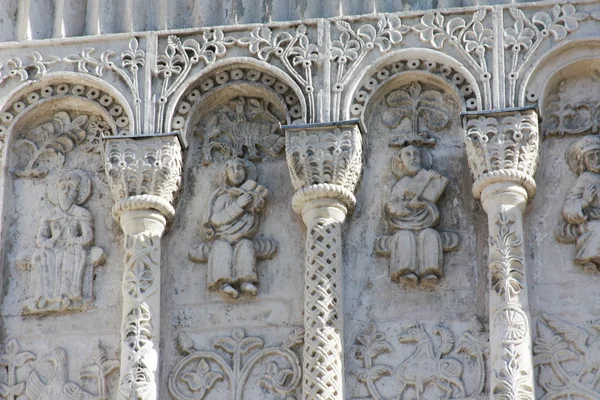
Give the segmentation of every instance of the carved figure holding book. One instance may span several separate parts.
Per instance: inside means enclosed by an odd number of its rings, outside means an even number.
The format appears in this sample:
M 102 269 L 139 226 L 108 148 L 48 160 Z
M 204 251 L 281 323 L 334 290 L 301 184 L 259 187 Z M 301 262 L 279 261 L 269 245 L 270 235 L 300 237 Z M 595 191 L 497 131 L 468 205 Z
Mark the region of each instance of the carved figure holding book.
M 208 288 L 231 298 L 237 298 L 240 292 L 252 296 L 257 295 L 258 276 L 256 270 L 256 260 L 271 258 L 276 253 L 277 245 L 273 240 L 254 239 L 259 223 L 259 214 L 264 208 L 268 190 L 256 182 L 257 175 L 255 166 L 249 161 L 239 158 L 235 158 L 226 162 L 217 175 L 218 190 L 213 194 L 203 226 L 206 241 L 190 252 L 190 260 L 197 262 L 208 262 Z
M 375 251 L 380 255 L 390 256 L 390 275 L 393 280 L 411 286 L 419 284 L 430 287 L 434 286 L 443 275 L 443 251 L 453 250 L 458 245 L 458 236 L 452 233 L 440 233 L 434 229 L 439 223 L 440 214 L 436 204 L 446 187 L 448 180 L 438 172 L 431 169 L 433 156 L 426 150 L 409 144 L 400 150 L 392 160 L 391 171 L 399 180 L 393 185 L 388 199 L 383 206 L 385 215 L 394 235 L 379 237 L 376 242 Z

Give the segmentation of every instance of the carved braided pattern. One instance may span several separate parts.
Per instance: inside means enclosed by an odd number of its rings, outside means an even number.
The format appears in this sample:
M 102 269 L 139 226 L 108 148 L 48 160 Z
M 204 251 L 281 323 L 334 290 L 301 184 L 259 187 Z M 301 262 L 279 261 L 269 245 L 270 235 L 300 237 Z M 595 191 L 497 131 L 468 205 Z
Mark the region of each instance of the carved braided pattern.
M 154 209 L 161 213 L 167 220 L 171 220 L 175 214 L 175 210 L 168 200 L 164 199 L 163 197 L 152 195 L 134 195 L 118 201 L 115 204 L 112 209 L 113 215 L 118 221 L 120 214 L 127 211 Z
M 304 315 L 305 339 L 303 365 L 303 398 L 312 400 L 333 399 L 341 400 L 343 379 L 342 342 L 341 281 L 341 224 L 331 219 L 317 219 L 309 228 L 306 244 L 305 299 Z
M 347 208 L 350 213 L 355 207 L 356 203 L 356 199 L 352 191 L 342 186 L 328 183 L 322 183 L 303 187 L 296 191 L 292 199 L 292 208 L 297 213 L 301 213 L 303 205 L 308 201 L 318 199 L 328 198 L 339 199 Z
M 481 176 L 474 182 L 472 190 L 473 196 L 477 199 L 479 199 L 485 187 L 490 184 L 503 181 L 512 181 L 516 183 L 522 184 L 530 198 L 534 197 L 536 192 L 536 184 L 534 179 L 529 175 L 521 171 L 514 169 L 502 169 L 488 172 Z

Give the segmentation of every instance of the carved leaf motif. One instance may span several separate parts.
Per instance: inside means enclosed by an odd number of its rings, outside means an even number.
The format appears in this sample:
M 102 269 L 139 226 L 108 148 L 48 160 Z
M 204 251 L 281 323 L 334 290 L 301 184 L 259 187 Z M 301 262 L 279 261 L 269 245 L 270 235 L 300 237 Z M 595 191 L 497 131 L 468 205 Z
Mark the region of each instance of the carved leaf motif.
M 515 346 L 511 344 L 506 348 L 504 348 L 502 357 L 503 363 L 503 367 L 497 375 L 497 377 L 500 381 L 493 390 L 494 399 L 499 400 L 512 400 L 516 399 L 529 400 L 533 400 L 533 388 L 528 385 L 528 373 L 520 368 L 520 362 L 521 356 L 518 352 Z
M 202 399 L 208 391 L 210 391 L 217 382 L 224 379 L 223 374 L 211 371 L 209 365 L 204 358 L 199 361 L 199 362 L 195 372 L 188 372 L 182 375 L 181 380 L 186 383 L 193 392 L 197 392 L 197 398 Z
M 521 291 L 523 287 L 524 273 L 524 263 L 523 256 L 521 252 L 522 240 L 518 235 L 514 227 L 514 220 L 503 212 L 497 215 L 496 223 L 499 227 L 498 232 L 495 236 L 490 238 L 490 246 L 493 250 L 490 262 L 490 271 L 492 288 L 509 302 L 513 300 Z
M 153 332 L 151 313 L 145 305 L 140 305 L 134 307 L 127 317 L 126 321 L 125 336 L 125 342 L 129 348 L 137 352 L 149 345 L 153 344 L 152 343 Z

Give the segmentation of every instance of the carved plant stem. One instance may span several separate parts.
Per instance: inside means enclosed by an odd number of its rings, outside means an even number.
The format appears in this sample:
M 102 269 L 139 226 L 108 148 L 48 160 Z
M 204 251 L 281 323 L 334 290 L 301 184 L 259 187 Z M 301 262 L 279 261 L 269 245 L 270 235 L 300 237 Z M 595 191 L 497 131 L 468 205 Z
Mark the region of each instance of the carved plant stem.
M 105 169 L 116 203 L 112 210 L 124 233 L 124 267 L 122 284 L 123 304 L 123 315 L 121 327 L 121 363 L 118 399 L 156 400 L 158 395 L 158 377 L 160 317 L 160 242 L 168 219 L 174 216 L 173 202 L 181 181 L 181 148 L 176 136 L 161 136 L 138 140 L 114 138 L 107 140 L 105 152 Z
M 466 118 L 466 144 L 470 167 L 475 179 L 473 194 L 475 198 L 480 198 L 488 217 L 489 241 L 489 289 L 491 395 L 493 399 L 511 400 L 534 399 L 534 379 L 531 330 L 524 250 L 523 212 L 529 198 L 535 195 L 536 185 L 533 179 L 537 166 L 539 147 L 539 136 L 537 116 L 533 110 L 525 109 L 514 113 L 501 112 Z

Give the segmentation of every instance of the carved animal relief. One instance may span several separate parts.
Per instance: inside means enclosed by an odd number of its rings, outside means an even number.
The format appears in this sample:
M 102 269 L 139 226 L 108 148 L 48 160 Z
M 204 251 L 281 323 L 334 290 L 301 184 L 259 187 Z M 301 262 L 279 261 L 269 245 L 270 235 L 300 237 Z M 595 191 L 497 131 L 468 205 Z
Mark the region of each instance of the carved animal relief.
M 18 342 L 13 339 L 6 346 L 5 353 L 0 356 L 0 366 L 7 370 L 7 384 L 0 383 L 0 398 L 11 400 L 15 400 L 24 396 L 29 399 L 44 400 L 62 399 L 67 400 L 108 400 L 110 395 L 107 382 L 108 377 L 119 368 L 119 361 L 107 359 L 106 352 L 99 342 L 92 354 L 89 364 L 84 365 L 80 373 L 80 379 L 88 379 L 96 382 L 98 394 L 93 394 L 69 378 L 67 352 L 62 348 L 57 348 L 42 358 L 37 358 L 32 352 L 22 351 Z M 24 376 L 23 371 L 28 371 L 28 377 L 19 382 L 19 377 Z
M 600 200 L 598 190 L 600 183 L 600 136 L 586 136 L 572 143 L 567 150 L 566 157 L 568 164 L 572 171 L 579 175 L 569 192 L 562 209 L 562 219 L 557 226 L 556 233 L 557 240 L 563 243 L 576 244 L 574 263 L 583 268 L 585 272 L 594 273 L 599 272 L 600 264 Z
M 302 345 L 304 332 L 300 329 L 294 330 L 289 336 L 287 343 L 279 347 L 265 347 L 263 340 L 258 337 L 246 336 L 244 332 L 238 329 L 233 332 L 232 336 L 222 337 L 214 341 L 213 350 L 209 351 L 196 349 L 192 339 L 183 332 L 179 334 L 177 346 L 181 354 L 185 356 L 174 368 L 169 378 L 169 392 L 175 400 L 203 399 L 212 391 L 222 390 L 227 387 L 229 391 L 227 398 L 234 400 L 243 400 L 245 387 L 254 371 L 262 366 L 266 366 L 266 371 L 258 378 L 258 384 L 271 393 L 286 396 L 294 396 L 302 374 L 299 360 L 295 350 L 298 346 Z M 285 397 L 290 400 L 295 397 Z
M 544 391 L 544 396 L 540 399 L 545 400 L 555 399 L 560 400 L 579 399 L 592 400 L 600 397 L 600 320 L 590 325 L 593 330 L 592 334 L 581 328 L 566 322 L 551 315 L 545 314 L 540 317 L 537 326 L 537 337 L 534 342 L 534 362 L 539 369 L 538 378 L 538 384 Z
M 225 163 L 218 172 L 217 179 L 218 188 L 212 196 L 207 214 L 204 220 L 203 229 L 206 241 L 190 251 L 189 256 L 193 262 L 208 262 L 208 289 L 217 291 L 229 298 L 238 298 L 240 293 L 255 297 L 257 293 L 258 276 L 256 270 L 256 261 L 273 258 L 277 251 L 277 242 L 270 239 L 254 239 L 259 227 L 259 216 L 264 208 L 268 190 L 257 182 L 256 167 L 249 161 L 239 158 L 235 158 Z
M 448 328 L 440 324 L 428 332 L 422 324 L 413 324 L 404 329 L 398 337 L 400 344 L 413 346 L 412 353 L 395 367 L 381 363 L 377 359 L 388 353 L 395 354 L 395 349 L 386 339 L 386 335 L 378 330 L 374 324 L 367 327 L 355 340 L 355 356 L 362 364 L 362 368 L 354 372 L 361 383 L 365 385 L 372 399 L 427 399 L 431 398 L 448 399 L 487 399 L 484 393 L 488 335 L 483 332 L 482 325 L 477 318 L 473 318 L 467 331 L 462 334 L 457 345 L 455 334 Z M 397 385 L 390 385 L 389 380 L 395 381 Z M 397 387 L 393 392 L 389 387 Z
M 220 151 L 226 158 L 237 157 L 243 157 L 246 151 L 250 160 L 256 162 L 262 159 L 259 149 L 272 156 L 278 155 L 284 147 L 285 141 L 278 118 L 270 110 L 271 106 L 267 100 L 239 97 L 232 101 L 209 118 L 205 126 L 199 129 L 198 133 L 203 139 L 202 151 L 204 163 L 208 164 L 213 161 L 213 151 Z
M 390 145 L 403 147 L 392 159 L 390 171 L 398 178 L 384 204 L 384 213 L 386 220 L 394 234 L 376 238 L 375 251 L 378 255 L 390 257 L 390 279 L 411 286 L 422 285 L 428 287 L 434 287 L 443 276 L 443 252 L 457 250 L 459 239 L 455 233 L 447 232 L 441 233 L 434 229 L 439 223 L 440 214 L 436 204 L 442 195 L 449 180 L 431 168 L 433 161 L 430 153 L 423 146 L 434 146 L 436 141 L 425 132 L 419 132 L 419 121 L 430 129 L 440 130 L 449 125 L 451 121 L 452 100 L 444 97 L 441 92 L 433 90 L 422 92 L 420 83 L 414 83 L 406 90 L 397 90 L 388 95 L 386 100 L 390 108 L 383 115 L 384 123 L 393 130 L 394 134 L 390 140 Z
M 23 313 L 28 314 L 39 314 L 86 309 L 93 301 L 94 268 L 105 263 L 105 253 L 101 248 L 93 246 L 94 240 L 94 224 L 92 214 L 81 206 L 89 199 L 92 189 L 91 181 L 85 172 L 80 170 L 63 170 L 48 184 L 47 195 L 54 208 L 41 218 L 36 239 L 36 248 L 27 250 L 17 256 L 17 266 L 27 274 L 27 296 L 23 303 Z

